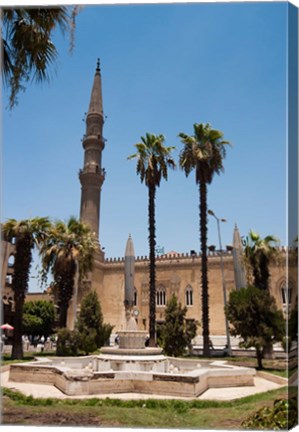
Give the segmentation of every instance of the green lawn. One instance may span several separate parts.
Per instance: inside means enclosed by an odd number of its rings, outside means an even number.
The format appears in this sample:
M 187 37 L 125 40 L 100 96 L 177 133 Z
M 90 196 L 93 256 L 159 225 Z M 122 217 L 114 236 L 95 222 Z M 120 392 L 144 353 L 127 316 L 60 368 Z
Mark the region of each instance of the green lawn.
M 9 389 L 3 389 L 3 424 L 60 425 L 58 424 L 70 425 L 74 424 L 81 425 L 99 425 L 105 427 L 181 428 L 202 429 L 206 428 L 225 429 L 240 429 L 243 420 L 263 406 L 272 406 L 275 399 L 287 397 L 287 387 L 229 402 L 205 401 L 195 400 L 191 401 L 171 400 L 144 400 L 124 401 L 116 399 L 99 399 L 95 398 L 89 399 L 39 399 L 28 397 Z
M 18 363 L 23 362 L 33 361 L 35 357 L 49 357 L 54 356 L 57 354 L 56 353 L 52 351 L 53 352 L 26 352 L 22 360 L 12 360 L 10 355 L 6 354 L 1 356 L 1 366 L 5 366 L 5 365 Z

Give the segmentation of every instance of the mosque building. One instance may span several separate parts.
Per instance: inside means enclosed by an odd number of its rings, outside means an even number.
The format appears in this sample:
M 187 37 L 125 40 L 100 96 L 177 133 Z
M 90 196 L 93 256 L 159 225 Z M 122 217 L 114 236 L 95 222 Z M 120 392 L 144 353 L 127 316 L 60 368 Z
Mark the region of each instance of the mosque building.
M 133 309 L 139 330 L 148 330 L 149 322 L 149 259 L 145 256 L 135 256 L 133 241 L 130 235 L 122 257 L 106 259 L 101 244 L 100 225 L 101 191 L 105 181 L 105 171 L 102 167 L 102 156 L 105 146 L 103 135 L 104 116 L 103 111 L 101 69 L 98 61 L 94 77 L 89 107 L 86 117 L 86 131 L 82 142 L 84 153 L 84 162 L 79 174 L 81 189 L 80 219 L 91 227 L 98 240 L 98 249 L 95 256 L 93 270 L 79 287 L 70 305 L 68 313 L 68 327 L 73 328 L 76 314 L 79 309 L 83 296 L 92 289 L 97 292 L 101 305 L 105 322 L 114 326 L 114 332 L 124 329 L 126 324 L 125 308 L 126 292 L 125 288 L 131 275 L 134 284 L 133 295 L 130 300 L 133 304 Z M 172 294 L 176 295 L 183 306 L 187 306 L 187 319 L 201 321 L 201 259 L 199 254 L 192 250 L 187 253 L 178 253 L 174 251 L 156 256 L 156 323 L 163 323 L 165 307 Z M 224 337 L 226 333 L 224 310 L 223 288 L 225 288 L 228 299 L 230 291 L 240 288 L 247 282 L 242 264 L 242 246 L 239 231 L 235 225 L 233 236 L 233 244 L 224 251 L 209 249 L 208 256 L 209 302 L 210 332 L 212 336 Z M 278 262 L 270 266 L 270 292 L 274 297 L 279 308 L 286 311 L 287 303 L 295 303 L 295 290 L 297 286 L 296 263 L 293 263 L 294 271 L 287 272 L 287 248 L 281 248 Z M 3 241 L 1 261 L 1 276 L 2 298 L 5 322 L 10 320 L 14 313 L 13 306 L 13 293 L 11 287 L 11 277 L 13 270 L 14 245 Z M 26 301 L 38 299 L 50 299 L 51 295 L 47 292 L 41 294 L 27 293 Z M 201 326 L 197 332 L 201 335 Z

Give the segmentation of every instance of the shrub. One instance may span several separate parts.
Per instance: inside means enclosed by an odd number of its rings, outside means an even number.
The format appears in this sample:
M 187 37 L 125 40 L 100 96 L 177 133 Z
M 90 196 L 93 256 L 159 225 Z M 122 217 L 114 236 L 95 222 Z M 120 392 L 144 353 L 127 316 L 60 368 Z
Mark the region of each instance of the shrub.
M 259 410 L 255 413 L 249 416 L 246 420 L 242 422 L 242 427 L 249 429 L 257 429 L 280 430 L 287 430 L 297 425 L 298 414 L 297 403 L 297 397 L 293 397 L 289 399 L 279 399 L 275 401 L 273 407 L 264 407 Z
M 66 328 L 63 328 L 58 331 L 58 336 L 56 354 L 60 356 L 74 356 L 82 352 L 87 355 L 99 348 L 109 341 L 110 336 L 113 326 L 103 323 L 103 317 L 100 304 L 96 292 L 91 292 L 84 297 L 81 304 L 81 308 L 75 330 L 70 330 Z
M 93 352 L 97 349 L 96 338 L 96 333 L 95 329 L 86 329 L 86 328 L 80 333 L 79 334 L 79 347 L 84 353 L 86 355 Z
M 173 295 L 167 305 L 165 311 L 165 323 L 160 326 L 160 342 L 166 355 L 173 356 L 180 356 L 184 354 L 187 347 L 191 344 L 191 340 L 196 336 L 197 322 L 193 320 L 186 320 L 185 315 L 186 317 L 187 307 L 182 308 L 181 304 L 178 301 L 177 297 Z
M 78 352 L 81 342 L 81 338 L 79 332 L 75 330 L 72 331 L 66 328 L 63 328 L 59 329 L 57 334 L 58 338 L 57 340 L 56 355 L 59 356 L 75 356 L 79 353 Z
M 81 344 L 80 348 L 87 354 L 106 344 L 109 340 L 111 332 L 114 327 L 109 324 L 105 324 L 103 321 L 103 316 L 100 303 L 97 295 L 95 291 L 94 291 L 87 294 L 83 299 L 81 304 L 81 308 L 76 327 L 81 336 Z

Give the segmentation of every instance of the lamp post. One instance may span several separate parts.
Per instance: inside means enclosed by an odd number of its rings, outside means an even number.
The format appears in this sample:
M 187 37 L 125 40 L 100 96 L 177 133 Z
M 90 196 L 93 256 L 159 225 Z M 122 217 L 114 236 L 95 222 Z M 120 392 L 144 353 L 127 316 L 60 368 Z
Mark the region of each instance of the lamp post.
M 223 254 L 221 237 L 220 226 L 220 222 L 226 222 L 226 219 L 218 218 L 212 210 L 208 210 L 208 214 L 212 216 L 216 219 L 217 223 L 218 235 L 220 251 L 221 273 L 222 277 L 223 299 L 225 308 L 227 304 L 226 290 L 226 287 L 224 275 L 224 269 Z M 227 352 L 230 357 L 231 354 L 231 347 L 229 329 L 228 320 L 225 314 L 226 339 L 227 337 Z

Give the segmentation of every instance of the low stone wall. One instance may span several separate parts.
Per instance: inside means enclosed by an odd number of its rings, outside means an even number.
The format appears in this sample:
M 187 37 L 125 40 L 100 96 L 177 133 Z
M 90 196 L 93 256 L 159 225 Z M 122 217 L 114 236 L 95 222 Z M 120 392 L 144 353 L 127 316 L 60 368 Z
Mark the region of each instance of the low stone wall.
M 24 364 L 20 365 L 16 364 L 17 365 L 11 365 L 9 377 L 10 381 L 18 382 L 35 383 L 40 384 L 38 383 L 55 385 L 56 380 L 56 376 L 63 373 L 55 367 L 49 366 L 35 366 Z
M 265 372 L 266 371 L 257 371 L 257 376 L 258 376 L 267 380 L 270 381 L 275 382 L 273 383 L 288 385 L 288 379 L 280 376 Z
M 152 371 L 120 369 L 122 370 L 94 370 L 91 366 L 97 366 L 97 358 L 90 356 L 81 359 L 80 369 L 78 359 L 43 359 L 35 363 L 20 364 L 10 365 L 10 380 L 16 382 L 29 382 L 54 385 L 64 393 L 71 396 L 76 395 L 110 394 L 134 392 L 148 394 L 188 397 L 196 397 L 211 387 L 247 386 L 254 385 L 255 370 L 228 365 L 221 361 L 212 361 L 200 362 L 193 360 L 166 358 L 162 361 L 170 363 L 168 372 L 151 370 Z
M 9 370 L 10 369 L 10 365 L 9 364 L 7 365 L 1 366 L 0 369 L 0 373 L 3 373 Z

